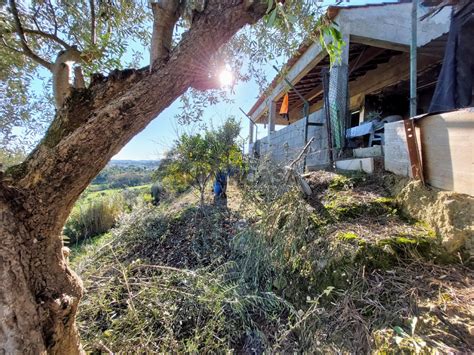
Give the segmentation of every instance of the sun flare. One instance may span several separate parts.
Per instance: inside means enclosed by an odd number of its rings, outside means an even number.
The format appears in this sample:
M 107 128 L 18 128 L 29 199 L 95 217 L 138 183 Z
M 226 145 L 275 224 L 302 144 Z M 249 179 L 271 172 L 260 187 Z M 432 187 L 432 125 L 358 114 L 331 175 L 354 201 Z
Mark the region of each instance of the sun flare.
M 219 74 L 219 80 L 222 87 L 227 87 L 232 86 L 234 79 L 232 72 L 227 69 L 223 69 Z

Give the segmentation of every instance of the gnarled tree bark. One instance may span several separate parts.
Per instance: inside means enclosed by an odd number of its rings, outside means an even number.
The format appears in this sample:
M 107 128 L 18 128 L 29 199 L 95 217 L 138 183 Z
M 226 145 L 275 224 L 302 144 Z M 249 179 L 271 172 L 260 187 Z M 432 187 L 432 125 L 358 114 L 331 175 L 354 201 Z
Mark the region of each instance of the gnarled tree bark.
M 0 184 L 0 353 L 50 353 L 73 354 L 81 352 L 79 337 L 75 324 L 75 316 L 82 291 L 81 281 L 68 267 L 62 253 L 61 230 L 70 211 L 80 194 L 103 167 L 130 139 L 146 127 L 149 122 L 194 84 L 200 73 L 194 68 L 201 68 L 215 51 L 242 27 L 257 21 L 266 11 L 265 1 L 231 0 L 209 0 L 205 9 L 193 23 L 190 31 L 184 35 L 182 41 L 170 54 L 169 59 L 160 62 L 151 72 L 147 69 L 116 71 L 107 77 L 96 75 L 87 89 L 74 90 L 56 116 L 44 138 L 23 164 L 8 170 Z

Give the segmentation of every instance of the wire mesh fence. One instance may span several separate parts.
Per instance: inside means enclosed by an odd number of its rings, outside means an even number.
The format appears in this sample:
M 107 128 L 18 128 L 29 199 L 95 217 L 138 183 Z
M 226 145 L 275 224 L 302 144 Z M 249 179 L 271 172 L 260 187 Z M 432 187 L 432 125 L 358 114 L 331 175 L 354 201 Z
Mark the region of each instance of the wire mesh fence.
M 346 75 L 347 77 L 347 65 L 343 64 L 332 68 L 329 80 L 329 87 L 327 91 L 328 99 L 326 102 L 329 106 L 327 111 L 329 114 L 332 133 L 332 142 L 333 146 L 336 150 L 344 148 L 345 144 L 345 132 L 348 125 L 348 95 L 347 80 L 343 80 Z
M 339 64 L 332 67 L 329 76 L 329 68 L 323 71 L 323 89 L 324 107 L 319 111 L 312 113 L 309 118 L 309 122 L 322 124 L 322 126 L 307 126 L 304 118 L 256 142 L 254 147 L 261 157 L 269 156 L 276 162 L 290 162 L 300 152 L 311 137 L 315 138 L 304 161 L 298 164 L 301 170 L 308 166 L 323 166 L 328 164 L 336 157 L 340 156 L 345 146 L 345 133 L 350 124 L 347 76 L 348 72 L 348 64 Z

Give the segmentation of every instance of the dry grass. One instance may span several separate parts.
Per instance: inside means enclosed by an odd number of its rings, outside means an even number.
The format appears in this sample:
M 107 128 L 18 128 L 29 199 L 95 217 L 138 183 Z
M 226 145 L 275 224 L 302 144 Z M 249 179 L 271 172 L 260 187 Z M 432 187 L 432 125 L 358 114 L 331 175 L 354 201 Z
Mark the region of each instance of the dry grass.
M 277 183 L 282 170 L 266 167 L 257 172 L 249 186 L 242 190 L 230 184 L 228 209 L 210 207 L 200 214 L 194 206 L 198 202 L 191 192 L 170 203 L 165 203 L 158 208 L 143 207 L 126 216 L 112 234 L 72 261 L 84 280 L 88 291 L 79 314 L 80 328 L 87 350 L 99 349 L 102 345 L 119 352 L 343 353 L 404 353 L 469 352 L 473 350 L 473 294 L 472 271 L 442 254 L 437 240 L 429 229 L 401 214 L 379 180 L 361 175 L 343 176 L 330 173 L 311 174 L 308 179 L 314 193 L 309 200 L 303 199 L 297 189 Z
M 125 208 L 125 201 L 122 194 L 112 194 L 108 196 L 102 196 L 76 205 L 67 220 L 63 233 L 72 245 L 77 244 L 87 239 L 109 231 L 114 225 L 120 214 L 124 212 Z
M 280 328 L 285 329 L 287 319 L 292 311 L 291 306 L 274 293 L 249 287 L 240 276 L 239 263 L 232 259 L 232 236 L 237 234 L 236 225 L 237 219 L 230 210 L 206 208 L 205 213 L 193 206 L 178 212 L 173 206 L 164 205 L 157 208 L 143 206 L 124 216 L 117 228 L 112 231 L 112 235 L 99 242 L 86 253 L 75 257 L 73 266 L 83 279 L 87 292 L 81 305 L 78 321 L 85 347 L 89 351 L 98 350 L 104 345 L 113 351 L 126 352 L 204 352 L 231 351 L 235 349 L 268 348 L 273 332 L 278 333 Z
M 371 351 L 429 353 L 440 351 L 468 352 L 473 349 L 472 337 L 474 308 L 470 294 L 474 294 L 471 270 L 456 263 L 456 259 L 445 255 L 435 235 L 425 224 L 412 220 L 400 212 L 380 177 L 360 175 L 347 176 L 326 172 L 319 172 L 306 175 L 314 194 L 305 203 L 296 191 L 290 189 L 279 198 L 267 200 L 259 199 L 258 210 L 262 211 L 261 220 L 254 225 L 267 238 L 272 249 L 272 260 L 279 274 L 285 276 L 286 283 L 277 285 L 285 298 L 303 310 L 306 320 L 288 337 L 288 341 L 279 344 L 274 350 L 313 352 L 344 352 L 365 353 Z M 330 301 L 314 307 L 310 302 L 328 287 L 334 287 Z M 443 317 L 438 309 L 451 309 Z M 417 320 L 417 327 L 411 326 Z
M 370 271 L 362 267 L 353 274 L 348 287 L 336 290 L 330 303 L 324 304 L 317 316 L 309 319 L 303 332 L 303 338 L 318 340 L 314 343 L 308 344 L 303 348 L 315 350 L 322 346 L 328 349 L 353 352 L 366 352 L 370 349 L 380 351 L 401 351 L 430 353 L 434 351 L 449 352 L 469 352 L 473 347 L 472 339 L 473 311 L 473 292 L 472 273 L 461 267 L 441 266 L 419 261 L 415 261 L 409 264 L 398 265 L 388 270 L 377 269 Z

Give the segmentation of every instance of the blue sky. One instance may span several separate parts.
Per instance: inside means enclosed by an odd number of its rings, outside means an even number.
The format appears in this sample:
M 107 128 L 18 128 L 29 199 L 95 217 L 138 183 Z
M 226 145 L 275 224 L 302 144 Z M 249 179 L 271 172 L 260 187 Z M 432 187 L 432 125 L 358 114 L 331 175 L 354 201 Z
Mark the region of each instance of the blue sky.
M 161 158 L 166 151 L 177 137 L 180 132 L 197 129 L 196 126 L 185 126 L 179 125 L 175 118 L 180 109 L 180 103 L 177 99 L 173 104 L 164 111 L 155 119 L 140 133 L 131 140 L 113 159 L 129 159 L 133 160 L 156 159 Z M 209 106 L 205 111 L 203 117 L 203 122 L 207 123 L 211 122 L 215 125 L 218 125 L 227 117 L 232 115 L 240 119 L 242 124 L 241 137 L 247 139 L 249 130 L 248 119 L 243 115 L 239 109 L 240 106 L 246 113 L 258 98 L 259 89 L 255 82 L 251 81 L 250 82 L 237 84 L 234 89 L 235 94 L 229 94 L 235 103 L 221 103 L 214 106 Z M 275 71 L 270 66 L 267 71 L 267 75 L 274 75 Z M 263 129 L 259 129 L 259 136 L 264 137 Z
M 171 146 L 180 133 L 187 131 L 196 131 L 199 124 L 189 125 L 180 125 L 174 117 L 179 113 L 181 104 L 178 98 L 173 104 L 164 111 L 156 118 L 140 133 L 131 140 L 113 159 L 134 160 L 160 159 L 163 155 Z M 211 123 L 217 126 L 229 116 L 234 116 L 241 120 L 242 129 L 241 132 L 241 138 L 247 140 L 249 131 L 249 120 L 242 113 L 239 109 L 240 107 L 247 113 L 258 98 L 259 90 L 258 85 L 252 80 L 248 82 L 242 82 L 235 85 L 232 93 L 227 93 L 234 103 L 220 103 L 216 105 L 210 106 L 205 110 L 202 120 L 205 123 Z M 277 74 L 270 64 L 264 68 L 267 78 L 272 78 Z M 264 137 L 266 134 L 262 126 L 259 130 L 259 137 Z M 283 65 L 283 60 L 274 63 L 279 67 Z M 141 65 L 147 65 L 146 58 Z M 135 49 L 139 46 L 131 46 Z
M 192 129 L 192 127 L 183 127 L 178 124 L 174 117 L 179 111 L 180 103 L 178 99 L 149 124 L 146 129 L 133 138 L 113 159 L 128 159 L 132 160 L 151 159 L 160 159 L 166 151 L 172 144 L 178 133 L 188 129 Z M 249 121 L 239 110 L 241 107 L 246 113 L 250 109 L 258 98 L 259 90 L 257 84 L 253 81 L 243 83 L 239 83 L 234 87 L 235 94 L 231 96 L 235 103 L 228 104 L 220 104 L 208 107 L 205 112 L 202 120 L 207 123 L 211 121 L 215 124 L 218 124 L 231 114 L 241 119 L 242 126 L 241 137 L 247 140 L 249 129 Z M 382 2 L 381 0 L 345 0 L 340 5 L 351 5 L 372 4 Z M 270 66 L 275 63 L 279 68 L 285 63 L 281 62 L 268 64 L 264 69 L 270 81 L 276 74 L 275 70 Z M 259 126 L 259 137 L 266 136 L 266 131 L 263 126 Z M 323 1 L 323 4 L 334 4 L 335 1 Z M 385 0 L 384 2 L 396 2 L 396 0 Z M 148 54 L 143 57 L 148 59 Z M 144 62 L 143 65 L 148 64 Z
M 171 146 L 180 132 L 196 130 L 196 127 L 179 125 L 175 117 L 180 110 L 180 103 L 177 99 L 172 105 L 165 110 L 156 118 L 140 133 L 133 138 L 113 159 L 136 160 L 152 160 L 162 158 L 164 154 Z M 214 106 L 210 106 L 205 110 L 202 121 L 206 123 L 212 122 L 216 126 L 231 114 L 241 120 L 241 138 L 247 142 L 249 131 L 249 120 L 240 112 L 239 107 L 248 112 L 258 98 L 259 94 L 259 89 L 256 83 L 252 79 L 251 81 L 238 83 L 234 88 L 233 93 L 228 95 L 233 99 L 234 103 L 222 103 Z M 351 5 L 374 4 L 384 2 L 395 2 L 398 0 L 343 0 L 340 5 L 346 6 Z M 271 81 L 277 72 L 271 67 L 274 65 L 281 68 L 285 61 L 280 58 L 277 62 L 269 63 L 263 68 L 267 76 L 268 81 Z M 144 48 L 139 44 L 131 44 L 130 49 L 143 52 L 143 58 L 140 65 L 145 67 L 148 63 L 148 48 Z M 259 124 L 258 131 L 258 138 L 266 136 L 266 130 Z M 337 0 L 323 0 L 325 1 L 313 0 L 324 5 L 336 4 Z M 39 77 L 36 83 L 38 90 L 43 90 Z M 22 129 L 17 129 L 17 134 L 21 134 Z M 48 75 L 45 69 L 42 75 Z

